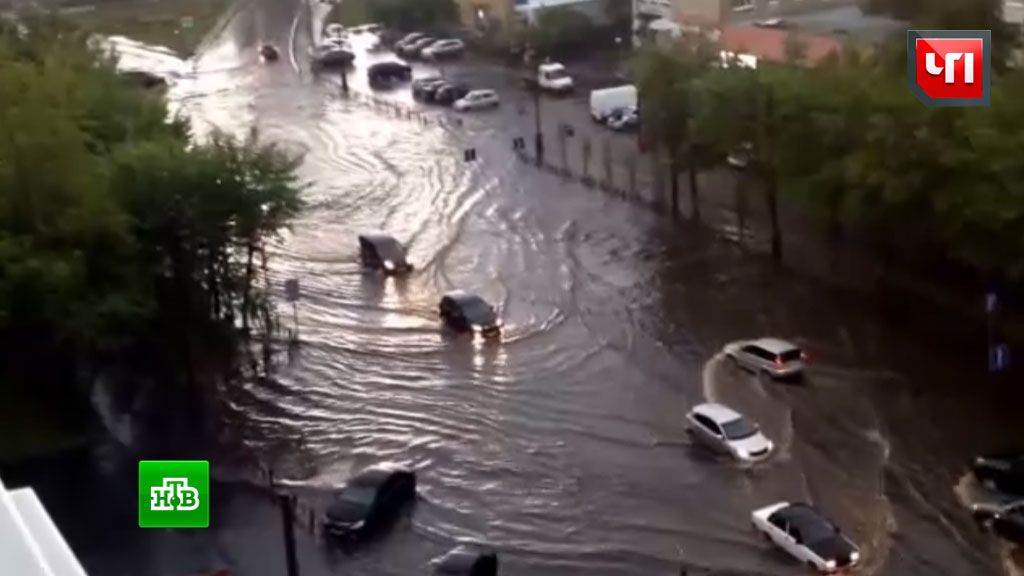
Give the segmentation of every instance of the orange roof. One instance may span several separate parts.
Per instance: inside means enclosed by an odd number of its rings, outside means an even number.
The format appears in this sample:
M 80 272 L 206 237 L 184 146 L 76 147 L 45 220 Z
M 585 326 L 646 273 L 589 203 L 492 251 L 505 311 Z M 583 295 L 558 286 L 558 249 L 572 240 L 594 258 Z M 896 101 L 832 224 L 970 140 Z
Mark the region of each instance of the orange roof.
M 753 55 L 761 59 L 781 62 L 786 60 L 786 40 L 791 31 L 782 29 L 762 28 L 751 26 L 729 26 L 722 29 L 719 41 L 721 48 L 727 51 Z M 810 63 L 817 63 L 834 52 L 841 52 L 842 44 L 833 37 L 800 33 L 796 37 L 805 45 L 805 60 Z

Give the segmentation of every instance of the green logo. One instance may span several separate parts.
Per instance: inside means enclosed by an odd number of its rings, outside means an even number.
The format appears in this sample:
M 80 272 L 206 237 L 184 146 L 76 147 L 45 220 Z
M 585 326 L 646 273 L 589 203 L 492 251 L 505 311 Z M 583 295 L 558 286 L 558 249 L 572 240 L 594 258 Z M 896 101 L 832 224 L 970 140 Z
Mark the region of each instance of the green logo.
M 139 526 L 143 528 L 205 528 L 209 526 L 209 461 L 139 461 Z

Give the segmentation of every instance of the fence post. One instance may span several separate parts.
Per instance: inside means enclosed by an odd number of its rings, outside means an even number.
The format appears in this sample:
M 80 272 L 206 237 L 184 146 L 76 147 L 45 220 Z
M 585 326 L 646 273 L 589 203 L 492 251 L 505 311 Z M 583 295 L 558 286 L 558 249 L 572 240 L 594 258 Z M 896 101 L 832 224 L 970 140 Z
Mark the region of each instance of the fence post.
M 589 181 L 589 167 L 592 151 L 592 144 L 589 136 L 585 136 L 582 141 L 582 176 L 585 181 Z
M 603 141 L 603 154 L 605 178 L 605 182 L 608 189 L 614 189 L 615 187 L 613 169 L 612 147 L 609 139 L 605 138 Z
M 637 194 L 637 161 L 636 154 L 631 154 L 627 160 L 628 168 L 629 187 L 628 192 L 631 198 L 636 198 Z

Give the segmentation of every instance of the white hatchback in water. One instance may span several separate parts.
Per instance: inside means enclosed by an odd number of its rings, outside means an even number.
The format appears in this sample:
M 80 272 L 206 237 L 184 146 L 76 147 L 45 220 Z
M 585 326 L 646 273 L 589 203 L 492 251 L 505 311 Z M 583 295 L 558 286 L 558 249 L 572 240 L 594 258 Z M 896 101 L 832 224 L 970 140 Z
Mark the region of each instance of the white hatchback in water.
M 728 453 L 741 462 L 756 462 L 769 457 L 774 448 L 773 442 L 763 435 L 757 424 L 730 408 L 721 404 L 705 403 L 693 407 L 687 414 L 688 428 L 698 440 L 715 450 Z
M 803 373 L 807 359 L 807 354 L 794 344 L 777 338 L 762 338 L 755 340 L 735 342 L 726 345 L 723 352 L 739 366 L 759 374 L 764 373 L 774 378 L 800 377 Z

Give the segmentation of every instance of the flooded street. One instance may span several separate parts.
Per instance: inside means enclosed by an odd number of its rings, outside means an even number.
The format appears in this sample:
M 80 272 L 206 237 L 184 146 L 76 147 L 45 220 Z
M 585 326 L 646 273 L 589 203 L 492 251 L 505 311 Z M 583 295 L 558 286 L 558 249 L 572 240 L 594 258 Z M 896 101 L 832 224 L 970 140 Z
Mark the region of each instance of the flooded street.
M 414 513 L 386 538 L 358 554 L 324 556 L 312 545 L 301 549 L 308 572 L 376 576 L 422 573 L 428 560 L 459 542 L 486 542 L 500 551 L 503 575 L 674 575 L 682 564 L 732 574 L 787 575 L 806 570 L 764 543 L 750 528 L 750 511 L 779 500 L 808 500 L 826 511 L 866 552 L 862 574 L 907 576 L 1003 574 L 1005 552 L 974 527 L 956 495 L 970 457 L 1020 431 L 1019 411 L 985 382 L 983 336 L 934 328 L 943 322 L 908 309 L 881 311 L 860 300 L 777 270 L 706 234 L 525 165 L 512 153 L 511 138 L 530 135 L 531 115 L 523 115 L 501 72 L 466 71 L 502 92 L 502 110 L 424 125 L 340 97 L 336 78 L 314 78 L 308 71 L 309 22 L 298 3 L 256 0 L 243 5 L 195 64 L 175 67 L 170 99 L 202 131 L 215 127 L 240 134 L 255 126 L 264 139 L 305 154 L 306 211 L 273 254 L 271 277 L 276 286 L 295 276 L 303 287 L 297 315 L 302 345 L 278 370 L 278 382 L 233 384 L 226 391 L 226 437 L 275 469 L 277 475 L 318 489 L 337 485 L 354 470 L 383 460 L 417 469 L 421 494 Z M 758 420 L 780 450 L 768 463 L 745 470 L 692 446 L 682 427 L 688 407 L 706 400 L 725 402 Z M 728 341 L 764 335 L 793 339 L 810 351 L 813 368 L 806 386 L 765 382 L 730 365 L 718 352 Z M 483 344 L 441 333 L 436 312 L 441 293 L 458 288 L 477 292 L 498 305 L 507 330 L 500 343 Z M 356 234 L 373 229 L 386 230 L 408 245 L 416 270 L 409 278 L 384 280 L 361 271 Z M 171 556 L 158 569 L 126 535 L 115 552 L 98 542 L 84 554 L 97 574 L 176 574 Z M 250 574 L 283 574 L 277 552 L 247 550 L 244 541 L 225 554 Z M 224 513 L 225 522 L 276 535 L 273 516 L 239 505 Z M 278 44 L 283 58 L 272 66 L 259 63 L 256 52 L 261 41 Z M 224 477 L 255 477 L 255 471 L 231 469 L 235 454 L 211 465 Z M 365 90 L 365 65 L 378 56 L 361 54 L 350 80 L 354 90 Z M 407 87 L 388 97 L 411 104 Z M 477 149 L 477 162 L 462 160 L 467 148 Z M 281 307 L 282 321 L 290 326 L 291 308 Z M 250 552 L 268 562 L 238 559 Z

